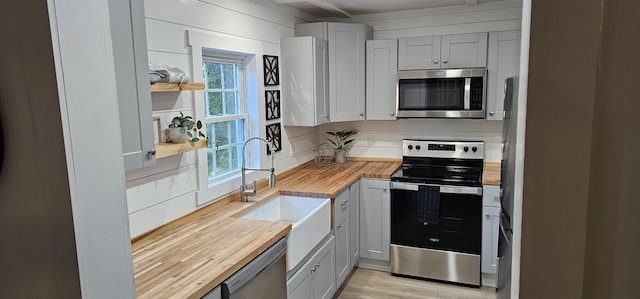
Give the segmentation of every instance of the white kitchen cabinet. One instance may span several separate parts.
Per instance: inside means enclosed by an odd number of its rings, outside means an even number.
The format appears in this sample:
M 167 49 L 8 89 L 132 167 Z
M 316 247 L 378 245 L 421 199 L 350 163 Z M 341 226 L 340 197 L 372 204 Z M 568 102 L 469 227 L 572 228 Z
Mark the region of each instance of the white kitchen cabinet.
M 287 282 L 288 299 L 325 299 L 332 298 L 336 291 L 335 266 L 335 237 L 331 236 L 312 256 Z
M 289 126 L 316 126 L 329 122 L 328 81 L 327 41 L 315 37 L 307 36 L 308 37 L 281 38 L 281 73 L 283 124 Z
M 504 107 L 505 79 L 509 77 L 518 75 L 519 71 L 520 41 L 520 31 L 503 31 L 501 32 L 493 32 L 489 33 L 488 59 L 487 66 L 488 73 L 487 82 L 487 120 L 502 120 L 504 116 Z
M 321 22 L 317 23 L 295 24 L 295 36 L 313 36 L 327 40 L 328 48 L 329 109 L 330 121 L 335 122 L 365 120 L 365 41 L 372 37 L 372 28 L 364 24 Z
M 350 213 L 350 244 L 349 248 L 351 257 L 350 266 L 351 270 L 357 264 L 360 257 L 360 182 L 358 181 L 350 186 L 350 205 L 349 209 Z
M 498 263 L 498 243 L 500 231 L 500 215 L 501 211 L 500 198 L 500 186 L 483 186 L 483 209 L 482 236 L 481 259 L 481 270 L 483 277 L 483 285 L 495 287 L 495 279 L 487 279 L 487 277 L 496 277 L 493 275 L 497 275 Z
M 500 213 L 500 207 L 483 207 L 483 222 L 482 230 L 483 239 L 481 251 L 481 273 L 497 274 L 497 257 L 499 233 Z
M 127 171 L 155 165 L 155 145 L 153 132 L 151 99 L 146 40 L 146 33 L 143 1 L 125 0 L 108 0 L 110 18 L 114 21 L 109 22 L 113 44 L 115 70 L 117 74 L 116 81 L 124 162 L 125 170 Z
M 389 181 L 379 180 L 361 179 L 361 186 L 360 211 L 360 252 L 361 258 L 366 258 L 384 261 L 389 261 L 390 229 L 390 198 Z
M 340 286 L 349 274 L 351 269 L 350 265 L 351 263 L 351 259 L 349 247 L 350 247 L 350 225 L 349 196 L 349 190 L 344 190 L 335 200 L 336 210 L 344 209 L 344 210 L 341 214 L 334 213 L 335 216 L 334 221 L 334 230 L 336 249 L 336 286 Z
M 222 299 L 221 288 L 222 287 L 218 286 L 204 296 L 200 298 L 203 299 Z
M 366 120 L 395 120 L 396 92 L 396 84 L 398 65 L 398 41 L 395 39 L 391 40 L 367 40 L 366 45 Z
M 334 230 L 336 249 L 336 286 L 339 288 L 346 279 L 357 262 L 359 258 L 359 238 L 357 240 L 359 224 L 359 208 L 360 186 L 360 182 L 356 182 L 339 194 L 334 200 Z
M 457 34 L 436 36 L 404 38 L 399 39 L 398 54 L 398 69 L 402 70 L 460 68 L 487 67 L 487 32 L 482 33 Z

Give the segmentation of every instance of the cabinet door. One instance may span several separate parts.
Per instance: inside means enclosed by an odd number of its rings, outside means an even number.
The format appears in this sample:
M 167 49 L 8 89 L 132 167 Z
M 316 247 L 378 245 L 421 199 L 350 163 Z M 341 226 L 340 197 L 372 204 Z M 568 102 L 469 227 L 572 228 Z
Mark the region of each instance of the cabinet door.
M 282 85 L 282 97 L 283 121 L 284 125 L 299 126 L 315 126 L 329 122 L 328 116 L 327 59 L 327 44 L 325 40 L 309 36 L 303 37 L 285 38 L 281 40 L 282 69 L 281 73 Z
M 335 240 L 336 248 L 335 246 L 336 272 L 336 286 L 340 286 L 344 281 L 350 272 L 351 257 L 349 248 L 350 246 L 350 227 L 349 210 L 347 209 L 346 213 L 343 213 L 340 217 L 336 219 L 334 227 Z
M 204 296 L 200 298 L 203 299 L 222 299 L 221 288 L 222 287 L 218 286 Z
M 483 207 L 483 218 L 482 237 L 481 260 L 481 273 L 497 274 L 497 266 L 498 242 L 500 230 L 499 226 L 500 220 L 500 207 Z
M 124 165 L 126 171 L 155 165 L 155 146 L 153 133 L 151 100 L 146 41 L 145 21 L 143 1 L 109 0 L 108 4 L 109 8 L 110 18 L 115 21 L 110 22 L 114 54 L 114 64 L 117 75 L 116 81 L 123 151 Z
M 312 295 L 312 274 L 315 270 L 315 262 L 313 258 L 312 258 L 304 264 L 292 277 L 288 279 L 287 283 L 287 287 L 288 299 L 310 299 Z
M 349 209 L 350 213 L 350 243 L 349 247 L 351 259 L 350 264 L 350 269 L 352 269 L 357 263 L 360 257 L 360 183 L 359 181 L 351 185 L 350 190 L 350 205 Z
M 488 72 L 487 95 L 487 120 L 503 120 L 504 107 L 505 79 L 509 77 L 518 75 L 519 71 L 520 35 L 520 31 L 505 31 L 503 32 L 490 32 L 489 37 L 488 64 L 487 68 Z
M 441 43 L 441 36 L 429 36 L 425 37 L 403 38 L 399 39 L 398 54 L 398 69 L 401 70 L 429 69 L 440 69 Z
M 366 71 L 366 116 L 367 120 L 395 120 L 396 96 L 396 83 L 397 73 L 398 49 L 397 40 L 368 40 L 366 43 L 366 62 L 367 66 Z
M 317 299 L 325 299 L 332 298 L 337 289 L 336 285 L 335 266 L 335 237 L 332 237 L 318 252 L 313 259 L 315 262 L 315 269 L 313 272 L 312 292 L 313 294 L 312 298 Z
M 360 231 L 361 235 L 360 250 L 361 257 L 386 261 L 389 261 L 390 229 L 390 201 L 389 182 L 376 180 L 361 180 L 361 196 Z
M 487 63 L 487 32 L 483 33 L 462 34 L 450 35 L 442 35 L 441 68 L 463 68 L 486 67 Z
M 335 122 L 365 120 L 365 42 L 368 36 L 367 25 L 360 24 L 338 23 L 328 23 L 329 74 L 330 121 Z

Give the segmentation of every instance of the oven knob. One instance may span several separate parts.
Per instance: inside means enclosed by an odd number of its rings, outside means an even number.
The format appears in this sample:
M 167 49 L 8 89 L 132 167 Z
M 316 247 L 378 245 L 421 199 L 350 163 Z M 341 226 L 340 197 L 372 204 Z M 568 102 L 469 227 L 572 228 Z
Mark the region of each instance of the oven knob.
M 413 146 L 412 145 L 408 145 L 408 149 L 411 150 L 413 149 Z
M 415 149 L 416 147 L 416 150 L 420 150 L 421 148 L 421 146 L 420 145 L 416 145 Z
M 469 148 L 466 146 L 463 148 L 464 152 L 468 152 Z
M 475 153 L 477 151 L 477 147 L 473 146 L 475 147 L 472 147 L 472 151 Z

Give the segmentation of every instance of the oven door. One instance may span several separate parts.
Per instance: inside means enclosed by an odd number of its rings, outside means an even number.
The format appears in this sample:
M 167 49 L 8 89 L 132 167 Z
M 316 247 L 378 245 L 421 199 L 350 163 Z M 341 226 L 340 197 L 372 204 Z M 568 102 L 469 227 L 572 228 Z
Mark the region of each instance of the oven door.
M 481 249 L 482 205 L 482 188 L 478 187 L 443 186 L 438 185 L 397 182 L 391 182 L 391 244 L 415 247 L 451 251 L 480 255 Z M 437 224 L 421 222 L 418 213 L 418 190 L 420 185 L 440 186 L 440 202 L 439 219 Z

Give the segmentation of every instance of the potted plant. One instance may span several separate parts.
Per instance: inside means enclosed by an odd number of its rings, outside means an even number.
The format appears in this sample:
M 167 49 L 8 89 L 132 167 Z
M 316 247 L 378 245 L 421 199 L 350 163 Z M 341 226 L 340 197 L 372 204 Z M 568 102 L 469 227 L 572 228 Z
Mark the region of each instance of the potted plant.
M 174 117 L 169 125 L 169 139 L 174 143 L 182 143 L 189 142 L 192 147 L 194 147 L 196 142 L 200 140 L 201 138 L 206 140 L 206 136 L 204 134 L 201 130 L 203 125 L 201 121 L 195 122 L 191 116 L 185 115 L 180 111 L 180 116 Z
M 348 138 L 358 133 L 355 131 L 348 131 L 344 130 L 340 131 L 334 131 L 336 132 L 331 131 L 325 132 L 333 137 L 326 139 L 333 144 L 335 148 L 334 151 L 335 163 L 345 163 L 347 160 L 347 154 L 348 150 L 345 146 L 351 143 L 356 140 L 354 138 L 350 139 Z

